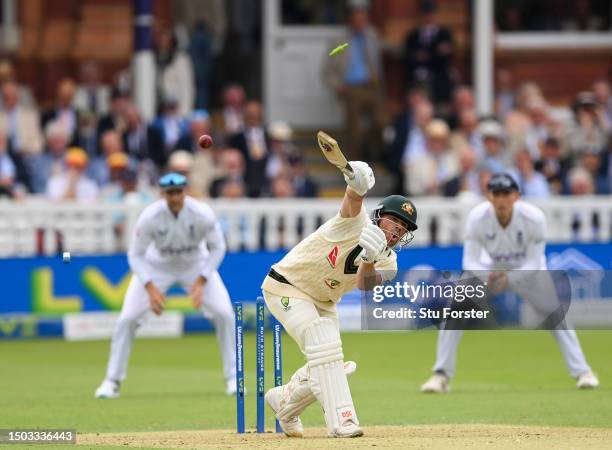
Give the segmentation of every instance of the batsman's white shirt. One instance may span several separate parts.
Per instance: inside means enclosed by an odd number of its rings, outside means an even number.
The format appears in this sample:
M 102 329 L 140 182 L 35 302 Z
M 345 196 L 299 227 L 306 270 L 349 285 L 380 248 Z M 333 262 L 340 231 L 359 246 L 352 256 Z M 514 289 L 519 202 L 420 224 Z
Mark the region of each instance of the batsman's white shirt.
M 487 201 L 477 206 L 469 213 L 466 225 L 466 236 L 463 257 L 463 270 L 546 270 L 545 250 L 546 236 L 546 222 L 544 214 L 536 207 L 522 201 L 517 201 L 514 205 L 510 222 L 506 227 L 502 227 L 497 218 L 492 204 Z
M 338 213 L 297 245 L 280 261 L 272 266 L 273 270 L 285 279 L 284 283 L 268 275 L 261 286 L 263 290 L 274 295 L 300 298 L 311 302 L 321 309 L 335 311 L 335 305 L 343 295 L 357 287 L 357 272 L 361 262 L 360 255 L 363 249 L 358 245 L 361 232 L 369 218 L 363 206 L 357 217 L 345 218 Z M 374 266 L 385 281 L 393 279 L 397 272 L 397 254 L 391 249 L 386 249 Z
M 145 208 L 137 222 L 128 254 L 129 266 L 144 285 L 152 279 L 153 273 L 170 267 L 175 270 L 199 268 L 199 274 L 208 279 L 221 263 L 225 252 L 225 242 L 220 227 L 211 208 L 205 204 L 187 196 L 183 207 L 176 218 L 170 210 L 165 200 L 161 199 Z

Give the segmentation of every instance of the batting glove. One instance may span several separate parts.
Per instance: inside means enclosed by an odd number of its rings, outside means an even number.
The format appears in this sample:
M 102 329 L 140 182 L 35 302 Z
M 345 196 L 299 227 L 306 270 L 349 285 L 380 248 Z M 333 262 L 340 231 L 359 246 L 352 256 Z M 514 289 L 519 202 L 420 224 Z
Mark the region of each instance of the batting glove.
M 360 161 L 351 161 L 349 163 L 354 172 L 354 178 L 350 179 L 345 173 L 344 178 L 348 186 L 355 191 L 358 195 L 363 197 L 375 184 L 375 178 L 372 169 L 367 163 Z
M 377 226 L 370 222 L 367 223 L 362 230 L 359 241 L 359 244 L 363 249 L 361 257 L 363 261 L 370 263 L 374 263 L 384 251 L 386 249 L 387 243 L 386 237 L 383 231 Z

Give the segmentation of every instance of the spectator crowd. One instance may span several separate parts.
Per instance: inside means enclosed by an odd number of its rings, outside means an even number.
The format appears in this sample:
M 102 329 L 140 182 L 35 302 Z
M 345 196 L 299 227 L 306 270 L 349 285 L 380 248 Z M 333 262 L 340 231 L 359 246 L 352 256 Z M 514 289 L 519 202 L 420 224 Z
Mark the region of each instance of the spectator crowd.
M 383 162 L 394 178 L 393 191 L 409 195 L 480 196 L 491 174 L 504 171 L 514 176 L 524 197 L 543 198 L 554 195 L 612 194 L 612 95 L 609 81 L 603 78 L 595 81 L 578 93 L 570 105 L 551 105 L 540 86 L 533 82 L 515 83 L 511 72 L 501 66 L 496 69 L 496 93 L 494 114 L 484 116 L 477 114 L 472 86 L 461 83 L 453 64 L 453 37 L 451 31 L 436 21 L 437 4 L 431 0 L 422 0 L 419 5 L 418 27 L 407 33 L 402 50 L 406 93 L 402 111 L 387 125 L 380 106 L 385 100 L 381 82 L 384 78 L 380 62 L 382 48 L 363 1 L 355 0 L 342 41 L 350 43 L 349 50 L 340 57 L 326 60 L 323 78 L 345 107 L 350 146 L 348 152 L 352 159 L 377 160 Z M 382 150 L 371 151 L 378 147 L 367 138 L 376 135 Z M 339 41 L 331 41 L 330 48 Z
M 54 201 L 69 200 L 91 201 L 98 199 L 115 201 L 135 192 L 144 199 L 154 197 L 158 176 L 169 171 L 181 172 L 190 178 L 190 194 L 198 198 L 215 197 L 311 197 L 317 195 L 317 186 L 306 173 L 301 156 L 292 142 L 293 130 L 284 122 L 264 123 L 261 102 L 246 99 L 245 91 L 239 84 L 229 84 L 221 91 L 222 107 L 213 113 L 192 107 L 195 90 L 179 89 L 169 80 L 175 80 L 180 87 L 192 80 L 188 75 L 161 75 L 159 112 L 152 121 L 145 121 L 127 89 L 101 84 L 98 66 L 92 61 L 84 65 L 79 84 L 71 78 L 64 78 L 58 83 L 56 98 L 52 107 L 39 111 L 30 90 L 17 82 L 11 63 L 5 60 L 1 63 L 5 75 L 0 81 L 0 195 L 20 199 L 32 194 L 44 196 Z M 206 150 L 199 147 L 198 140 L 202 134 L 210 134 L 216 144 Z M 191 73 L 189 58 L 184 54 L 179 67 L 171 70 Z M 172 45 L 165 33 L 161 38 L 164 48 Z
M 115 201 L 126 196 L 155 197 L 155 182 L 164 171 L 184 172 L 190 179 L 190 194 L 198 198 L 315 197 L 319 189 L 308 172 L 289 123 L 266 123 L 260 101 L 249 99 L 242 85 L 231 82 L 219 92 L 220 107 L 207 111 L 202 105 L 214 104 L 197 81 L 209 77 L 193 51 L 212 51 L 197 26 L 190 52 L 181 47 L 173 30 L 164 30 L 156 35 L 158 114 L 152 121 L 144 120 L 125 82 L 106 85 L 94 60 L 82 64 L 77 79 L 65 78 L 59 82 L 52 106 L 39 109 L 30 87 L 20 84 L 10 60 L 0 60 L 0 195 L 18 199 L 34 194 L 54 200 Z M 609 80 L 597 80 L 576 95 L 571 105 L 551 105 L 539 85 L 532 82 L 515 83 L 509 70 L 497 68 L 495 114 L 484 118 L 476 112 L 473 88 L 460 83 L 452 66 L 453 34 L 435 21 L 435 2 L 421 1 L 419 27 L 407 33 L 403 50 L 406 92 L 401 113 L 390 119 L 385 104 L 382 47 L 363 2 L 354 2 L 344 34 L 332 44 L 350 42 L 349 50 L 334 58 L 327 58 L 322 78 L 345 107 L 348 132 L 346 149 L 350 159 L 366 159 L 393 176 L 393 192 L 411 195 L 480 196 L 491 173 L 506 171 L 516 177 L 524 197 L 543 198 L 552 195 L 612 194 L 612 95 Z M 210 133 L 216 145 L 206 150 L 198 147 L 198 137 Z

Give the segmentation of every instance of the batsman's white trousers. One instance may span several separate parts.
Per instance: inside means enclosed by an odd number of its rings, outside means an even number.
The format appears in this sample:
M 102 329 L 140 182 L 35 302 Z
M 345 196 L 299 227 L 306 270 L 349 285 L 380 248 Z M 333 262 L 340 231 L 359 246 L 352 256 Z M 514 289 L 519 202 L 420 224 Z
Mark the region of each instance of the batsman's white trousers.
M 336 310 L 329 311 L 318 308 L 311 302 L 298 298 L 290 297 L 286 307 L 280 302 L 283 297 L 272 294 L 264 290 L 263 292 L 265 301 L 269 310 L 283 326 L 285 330 L 296 342 L 303 354 L 305 346 L 304 344 L 305 330 L 316 320 L 323 317 L 331 319 L 339 330 L 339 322 Z
M 552 279 L 544 275 L 544 271 L 534 272 L 536 279 L 526 277 L 510 283 L 509 290 L 518 294 L 523 300 L 527 302 L 544 318 L 557 309 L 560 305 Z M 568 328 L 568 324 L 561 324 L 557 329 L 551 330 L 565 360 L 568 371 L 572 377 L 576 378 L 580 374 L 591 370 L 587 362 L 576 334 L 574 330 L 561 328 Z M 434 371 L 443 371 L 448 377 L 454 377 L 456 370 L 456 362 L 458 345 L 465 330 L 449 330 L 443 329 L 439 331 L 437 344 L 436 359 L 433 369 Z
M 111 348 L 106 378 L 122 382 L 126 377 L 128 362 L 131 351 L 136 330 L 149 314 L 153 314 L 150 307 L 149 297 L 140 279 L 134 274 L 127 290 L 120 316 L 116 325 L 112 339 Z M 223 362 L 225 380 L 229 381 L 236 376 L 234 315 L 233 308 L 226 287 L 217 271 L 211 274 L 203 289 L 203 302 L 201 311 L 205 317 L 213 322 Z M 152 282 L 164 295 L 172 285 L 177 284 L 187 291 L 199 276 L 199 267 L 195 266 L 187 268 L 170 268 L 164 269 L 156 268 L 152 274 Z
M 285 330 L 294 340 L 298 345 L 303 354 L 306 356 L 305 349 L 305 334 L 307 329 L 317 320 L 324 317 L 331 319 L 339 330 L 339 322 L 337 314 L 335 310 L 331 311 L 324 310 L 317 307 L 311 302 L 299 298 L 291 297 L 287 297 L 288 301 L 283 304 L 282 297 L 263 290 L 265 302 L 269 310 L 283 326 Z M 304 377 L 310 377 L 310 372 L 307 364 L 296 371 L 290 378 L 290 380 L 300 380 L 305 385 L 312 395 L 311 401 L 303 402 L 295 414 L 299 415 L 308 406 L 316 401 L 314 394 L 310 388 L 310 378 L 304 381 Z

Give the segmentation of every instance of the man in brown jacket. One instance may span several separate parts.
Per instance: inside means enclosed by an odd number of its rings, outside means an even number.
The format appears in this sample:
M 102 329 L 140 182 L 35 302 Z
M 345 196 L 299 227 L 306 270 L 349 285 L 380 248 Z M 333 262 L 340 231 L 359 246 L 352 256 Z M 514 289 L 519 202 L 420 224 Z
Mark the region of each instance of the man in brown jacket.
M 344 105 L 346 113 L 347 131 L 350 137 L 350 145 L 347 151 L 349 159 L 363 160 L 377 159 L 381 156 L 382 131 L 387 121 L 382 87 L 383 79 L 380 45 L 376 30 L 370 25 L 368 11 L 363 7 L 354 7 L 349 14 L 348 29 L 340 36 L 329 43 L 329 50 L 343 43 L 349 43 L 348 49 L 332 57 L 326 56 L 323 72 L 324 82 L 333 90 Z M 362 126 L 362 114 L 366 115 L 371 124 L 369 134 Z

